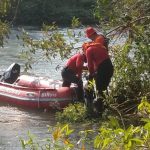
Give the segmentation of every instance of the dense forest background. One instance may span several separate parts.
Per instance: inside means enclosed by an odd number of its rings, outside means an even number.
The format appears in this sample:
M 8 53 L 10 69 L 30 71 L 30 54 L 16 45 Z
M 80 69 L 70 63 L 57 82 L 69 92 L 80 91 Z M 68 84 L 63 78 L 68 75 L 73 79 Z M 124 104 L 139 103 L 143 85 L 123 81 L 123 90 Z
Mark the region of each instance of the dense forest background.
M 19 1 L 14 1 L 11 8 L 8 13 L 7 20 L 11 21 L 13 17 L 14 18 L 13 23 L 15 25 L 24 25 L 39 26 L 45 23 L 45 24 L 55 22 L 59 25 L 65 26 L 70 24 L 73 17 L 80 18 L 82 24 L 92 24 L 96 23 L 96 21 L 93 17 L 93 9 L 96 2 L 96 0 L 48 0 L 21 0 Z M 3 18 L 6 19 L 6 16 Z

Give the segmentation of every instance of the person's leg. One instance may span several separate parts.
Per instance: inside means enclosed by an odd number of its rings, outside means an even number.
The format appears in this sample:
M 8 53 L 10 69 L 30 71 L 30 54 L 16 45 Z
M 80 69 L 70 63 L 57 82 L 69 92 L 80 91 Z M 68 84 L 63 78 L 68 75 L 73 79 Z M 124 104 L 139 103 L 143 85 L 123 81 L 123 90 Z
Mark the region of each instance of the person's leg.
M 77 84 L 77 88 L 76 93 L 78 100 L 79 101 L 83 101 L 83 85 L 82 80 L 80 81 L 79 79 L 73 71 L 67 67 L 65 69 L 64 67 L 61 73 L 63 79 L 63 83 L 62 86 L 64 87 L 65 86 L 70 87 L 71 83 L 73 83 Z
M 62 87 L 70 87 L 71 83 L 70 76 L 70 71 L 66 68 L 68 67 L 66 67 L 62 69 L 61 74 L 63 80 Z
M 103 102 L 105 98 L 105 96 L 103 92 L 108 89 L 106 88 L 108 87 L 111 80 L 112 74 L 113 76 L 113 67 L 110 60 L 106 60 L 105 62 L 100 65 L 97 72 L 96 81 L 96 85 L 99 95 L 99 97 L 95 104 L 97 111 L 102 112 L 104 110 L 104 106 Z
M 84 102 L 84 94 L 83 85 L 83 81 L 81 80 L 79 80 L 77 84 L 78 88 L 77 89 L 77 95 L 80 102 Z
M 78 78 L 75 73 L 71 71 L 69 75 L 69 77 L 68 77 L 71 82 L 72 83 L 73 83 L 77 84 L 77 88 L 76 92 L 77 96 L 79 102 L 83 102 L 84 100 L 83 101 L 84 97 L 83 85 L 83 81 Z
M 113 67 L 110 60 L 109 59 L 107 60 L 98 67 L 98 69 L 96 79 L 96 86 L 98 91 L 100 95 L 102 94 L 103 96 L 103 91 L 107 90 L 107 86 L 108 87 L 111 80 L 111 78 L 113 75 Z
M 70 87 L 71 83 L 65 80 L 63 80 L 62 87 Z

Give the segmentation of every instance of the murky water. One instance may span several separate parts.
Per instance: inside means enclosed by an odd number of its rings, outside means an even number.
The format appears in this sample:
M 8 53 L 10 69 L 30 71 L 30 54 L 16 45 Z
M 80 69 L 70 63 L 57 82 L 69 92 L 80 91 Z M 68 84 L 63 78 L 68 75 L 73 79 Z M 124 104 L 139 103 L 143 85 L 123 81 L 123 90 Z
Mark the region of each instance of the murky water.
M 1 103 L 0 110 L 0 149 L 5 150 L 21 150 L 21 144 L 19 140 L 20 136 L 21 137 L 26 140 L 28 131 L 37 136 L 37 138 L 39 138 L 41 139 L 46 137 L 47 131 L 48 130 L 47 125 L 51 125 L 51 126 L 55 125 L 55 120 L 54 113 L 51 112 L 47 113 L 41 111 L 29 110 L 26 109 L 9 106 L 3 105 Z
M 19 137 L 23 137 L 23 138 L 27 137 L 27 132 L 29 131 L 34 134 L 41 139 L 43 137 L 47 134 L 47 129 L 48 131 L 47 125 L 53 126 L 56 122 L 55 120 L 54 113 L 50 112 L 44 113 L 46 112 L 35 110 L 29 110 L 12 106 L 7 105 L 9 104 L 4 104 L 0 102 L 0 149 L 5 150 L 21 150 L 21 144 L 19 141 Z M 2 48 L 0 48 L 0 74 L 5 70 L 9 67 L 8 66 L 14 62 L 19 63 L 23 67 L 24 61 L 19 59 L 18 57 L 19 51 L 23 48 L 21 43 L 17 40 L 16 35 L 20 32 L 17 30 L 12 30 L 12 34 L 10 35 L 10 39 L 8 40 L 8 44 Z M 57 79 L 61 79 L 60 71 L 55 69 L 58 63 L 63 65 L 66 62 L 62 62 L 59 58 L 56 58 L 53 62 L 52 64 L 47 62 L 41 61 L 37 63 L 39 64 L 34 64 L 31 73 L 34 74 L 42 76 L 49 76 L 50 78 Z M 40 31 L 30 30 L 29 32 L 32 36 L 36 38 L 40 38 L 42 35 Z

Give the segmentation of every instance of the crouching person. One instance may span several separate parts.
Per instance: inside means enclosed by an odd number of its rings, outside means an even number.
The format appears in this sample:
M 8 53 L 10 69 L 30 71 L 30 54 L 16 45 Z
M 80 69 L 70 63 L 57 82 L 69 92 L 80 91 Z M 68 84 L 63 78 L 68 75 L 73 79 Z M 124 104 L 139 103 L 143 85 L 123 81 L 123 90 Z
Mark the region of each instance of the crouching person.
M 61 74 L 62 76 L 63 82 L 62 86 L 65 87 L 70 87 L 71 83 L 73 83 L 77 84 L 77 95 L 78 101 L 82 102 L 84 101 L 83 86 L 82 77 L 82 73 L 84 66 L 83 66 L 86 61 L 85 55 L 82 53 L 77 53 L 68 60 L 65 66 L 62 70 Z

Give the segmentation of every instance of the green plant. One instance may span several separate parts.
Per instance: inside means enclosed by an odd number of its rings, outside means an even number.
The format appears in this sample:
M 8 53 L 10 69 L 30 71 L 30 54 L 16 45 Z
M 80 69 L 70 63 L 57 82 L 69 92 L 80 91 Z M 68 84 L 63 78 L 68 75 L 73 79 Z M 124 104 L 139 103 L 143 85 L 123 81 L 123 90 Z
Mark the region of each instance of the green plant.
M 77 122 L 81 122 L 85 121 L 86 117 L 87 119 L 87 114 L 86 109 L 84 105 L 85 104 L 79 103 L 73 103 L 75 104 L 70 104 L 68 107 L 64 108 L 63 112 L 57 112 L 56 115 L 56 119 L 60 122 L 72 122 L 70 123 Z
M 24 149 L 29 149 L 27 148 L 34 150 L 44 149 L 45 150 L 52 150 L 50 149 L 57 150 L 71 150 L 74 146 L 71 142 L 69 138 L 69 137 L 73 131 L 73 130 L 70 129 L 68 125 L 65 125 L 61 126 L 63 125 L 59 126 L 61 125 L 57 126 L 57 128 L 52 129 L 50 126 L 48 130 L 50 132 L 52 132 L 52 137 L 49 138 L 49 137 L 42 140 L 39 140 L 33 135 L 29 132 L 28 134 L 28 138 L 29 139 L 25 140 L 22 138 L 20 138 L 20 142 L 21 142 L 23 150 Z
M 77 38 L 74 32 L 74 29 L 67 29 L 66 32 L 67 36 L 73 41 L 67 42 L 65 38 L 64 33 L 61 32 L 55 22 L 50 25 L 47 25 L 43 24 L 43 28 L 41 29 L 43 34 L 43 39 L 37 40 L 32 39 L 28 33 L 24 29 L 21 36 L 19 37 L 23 40 L 24 44 L 24 47 L 28 48 L 23 51 L 22 52 L 20 57 L 26 61 L 25 66 L 25 70 L 31 69 L 32 68 L 32 64 L 42 59 L 43 59 L 46 61 L 52 61 L 50 60 L 55 59 L 56 56 L 59 56 L 62 60 L 72 55 L 72 49 L 74 49 L 74 51 L 78 51 L 79 50 L 74 48 L 74 44 L 78 42 L 78 36 Z M 79 22 L 79 20 L 75 18 L 73 18 L 72 26 L 77 26 Z M 37 54 L 41 53 L 40 57 L 36 58 L 38 57 L 35 58 L 35 54 L 39 53 Z M 81 32 L 79 32 L 78 35 L 81 36 Z
M 100 23 L 99 27 L 105 31 L 110 30 L 110 27 L 114 29 L 107 33 L 107 36 L 109 36 L 112 42 L 109 47 L 112 57 L 115 69 L 113 81 L 112 91 L 114 96 L 118 96 L 119 101 L 123 102 L 127 100 L 137 100 L 137 105 L 139 99 L 144 96 L 149 96 L 150 84 L 150 78 L 149 74 L 150 66 L 147 64 L 150 64 L 150 58 L 149 60 L 150 54 L 149 40 L 148 34 L 149 36 L 149 21 L 150 17 L 149 8 L 150 4 L 148 0 L 144 1 L 144 4 L 142 0 L 127 0 L 115 1 L 103 0 L 105 1 L 98 0 L 95 8 L 94 15 L 98 18 Z

